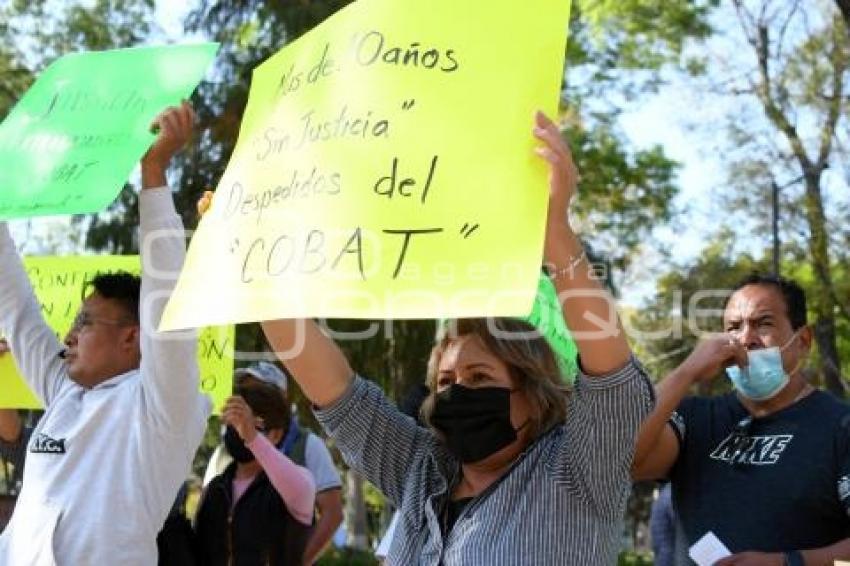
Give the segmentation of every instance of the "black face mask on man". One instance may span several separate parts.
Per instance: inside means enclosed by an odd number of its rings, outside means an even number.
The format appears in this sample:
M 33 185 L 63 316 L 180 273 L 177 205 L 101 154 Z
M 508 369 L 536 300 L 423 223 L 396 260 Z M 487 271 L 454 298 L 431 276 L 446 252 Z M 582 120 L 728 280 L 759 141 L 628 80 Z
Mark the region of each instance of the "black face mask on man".
M 445 436 L 448 449 L 461 463 L 473 463 L 484 459 L 509 445 L 517 439 L 517 431 L 513 427 L 510 417 L 510 397 L 513 391 L 507 388 L 493 387 L 470 388 L 457 384 L 453 384 L 441 392 L 437 393 L 430 421 L 433 426 Z
M 228 425 L 223 435 L 223 440 L 225 447 L 229 453 L 237 463 L 247 463 L 252 461 L 256 458 L 249 448 L 245 444 L 234 427 Z

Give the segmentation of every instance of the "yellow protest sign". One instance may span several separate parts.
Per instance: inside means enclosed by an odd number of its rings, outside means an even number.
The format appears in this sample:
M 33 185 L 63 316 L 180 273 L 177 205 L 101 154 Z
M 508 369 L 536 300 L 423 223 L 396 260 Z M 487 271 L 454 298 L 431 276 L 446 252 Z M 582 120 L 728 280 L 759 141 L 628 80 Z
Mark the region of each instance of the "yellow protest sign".
M 98 273 L 122 271 L 138 274 L 140 270 L 139 256 L 89 256 L 67 257 L 42 256 L 24 258 L 24 264 L 46 321 L 61 339 L 70 328 L 81 303 L 83 289 Z M 234 355 L 234 326 L 203 328 L 199 334 L 198 353 L 202 392 L 211 395 L 216 411 L 231 392 Z M 18 372 L 11 355 L 0 356 L 0 408 L 40 408 L 40 403 Z
M 541 260 L 548 189 L 546 164 L 534 154 L 533 112 L 557 112 L 570 3 L 562 0 L 541 0 L 525 7 L 505 0 L 490 2 L 363 0 L 352 4 L 256 68 L 237 146 L 217 189 L 213 204 L 194 236 L 182 275 L 164 316 L 163 329 L 289 317 L 418 318 L 529 314 L 535 292 Z

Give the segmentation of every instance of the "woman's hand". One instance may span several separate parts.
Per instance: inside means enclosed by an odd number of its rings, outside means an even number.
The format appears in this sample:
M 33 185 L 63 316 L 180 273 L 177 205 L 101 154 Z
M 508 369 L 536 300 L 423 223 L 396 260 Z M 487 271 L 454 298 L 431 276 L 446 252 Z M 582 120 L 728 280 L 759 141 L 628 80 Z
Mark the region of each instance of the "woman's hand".
M 547 261 L 552 261 L 554 253 L 553 246 L 556 239 L 562 239 L 565 231 L 572 233 L 569 223 L 569 208 L 571 200 L 575 194 L 579 176 L 578 171 L 573 161 L 571 153 L 558 128 L 546 115 L 539 111 L 535 114 L 535 122 L 534 135 L 546 145 L 535 149 L 537 154 L 547 161 L 550 167 L 549 185 L 550 189 L 547 222 L 545 254 Z
M 197 202 L 197 210 L 199 219 L 203 217 L 208 211 L 212 204 L 212 200 L 214 193 L 210 190 L 205 190 Z
M 257 434 L 257 426 L 262 424 L 262 420 L 255 417 L 252 410 L 242 397 L 234 395 L 228 398 L 225 402 L 222 412 L 222 420 L 228 425 L 232 426 L 237 432 L 242 440 L 247 444 L 253 441 Z
M 535 116 L 534 136 L 545 144 L 535 149 L 537 154 L 547 161 L 550 167 L 549 186 L 550 191 L 544 251 L 544 260 L 557 291 L 565 322 L 572 334 L 580 353 L 583 370 L 588 375 L 605 375 L 625 366 L 631 354 L 610 293 L 603 287 L 591 266 L 581 243 L 569 223 L 569 205 L 576 192 L 579 176 L 570 151 L 557 126 L 540 111 Z

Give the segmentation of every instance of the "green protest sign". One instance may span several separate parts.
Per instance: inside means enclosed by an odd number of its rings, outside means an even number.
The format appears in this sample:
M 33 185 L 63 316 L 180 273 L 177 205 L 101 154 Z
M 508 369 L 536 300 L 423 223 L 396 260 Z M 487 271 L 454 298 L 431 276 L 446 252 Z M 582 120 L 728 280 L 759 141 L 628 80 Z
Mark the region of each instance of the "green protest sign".
M 81 303 L 83 288 L 99 273 L 122 271 L 138 274 L 140 270 L 139 256 L 103 256 L 66 257 L 46 256 L 24 258 L 24 262 L 32 287 L 40 304 L 43 317 L 60 339 L 69 331 Z M 200 371 L 200 391 L 211 396 L 216 412 L 222 406 L 225 399 L 231 394 L 234 359 L 234 326 L 203 327 L 199 332 L 198 343 L 198 360 Z M 0 356 L 0 408 L 40 408 L 40 403 L 18 372 L 11 355 Z
M 156 137 L 149 131 L 151 121 L 163 108 L 189 96 L 203 76 L 218 48 L 215 42 L 193 45 L 147 47 L 72 54 L 60 58 L 45 69 L 0 126 L 0 219 L 76 213 L 89 213 L 101 210 L 114 200 L 134 167 Z
M 551 280 L 547 275 L 542 273 L 539 277 L 537 295 L 534 302 L 531 314 L 525 317 L 526 321 L 536 327 L 554 351 L 560 368 L 565 380 L 570 384 L 574 383 L 578 371 L 577 360 L 578 350 L 574 340 L 563 319 L 561 301 Z

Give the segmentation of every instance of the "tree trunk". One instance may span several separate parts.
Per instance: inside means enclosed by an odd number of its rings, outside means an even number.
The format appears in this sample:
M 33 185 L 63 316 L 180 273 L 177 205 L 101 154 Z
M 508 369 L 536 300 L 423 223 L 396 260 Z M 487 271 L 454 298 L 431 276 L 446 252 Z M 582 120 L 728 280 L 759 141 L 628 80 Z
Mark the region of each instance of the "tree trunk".
M 846 389 L 841 376 L 840 360 L 836 346 L 836 337 L 835 320 L 833 316 L 828 318 L 819 318 L 816 322 L 814 326 L 815 339 L 817 343 L 821 359 L 823 377 L 826 388 L 835 395 L 843 398 L 846 393 Z
M 367 520 L 363 486 L 363 477 L 353 470 L 349 469 L 345 474 L 346 482 L 345 523 L 347 527 L 347 546 L 361 550 L 368 550 L 369 546 Z
M 825 217 L 820 186 L 821 170 L 805 171 L 805 213 L 810 230 L 809 245 L 816 290 L 813 296 L 813 307 L 817 317 L 814 323 L 815 336 L 821 359 L 821 369 L 826 389 L 841 398 L 845 396 L 845 388 L 841 376 L 841 364 L 837 349 L 835 315 L 836 306 L 834 296 Z
M 846 26 L 849 33 L 850 31 L 850 0 L 836 0 L 836 3 L 840 11 Z

